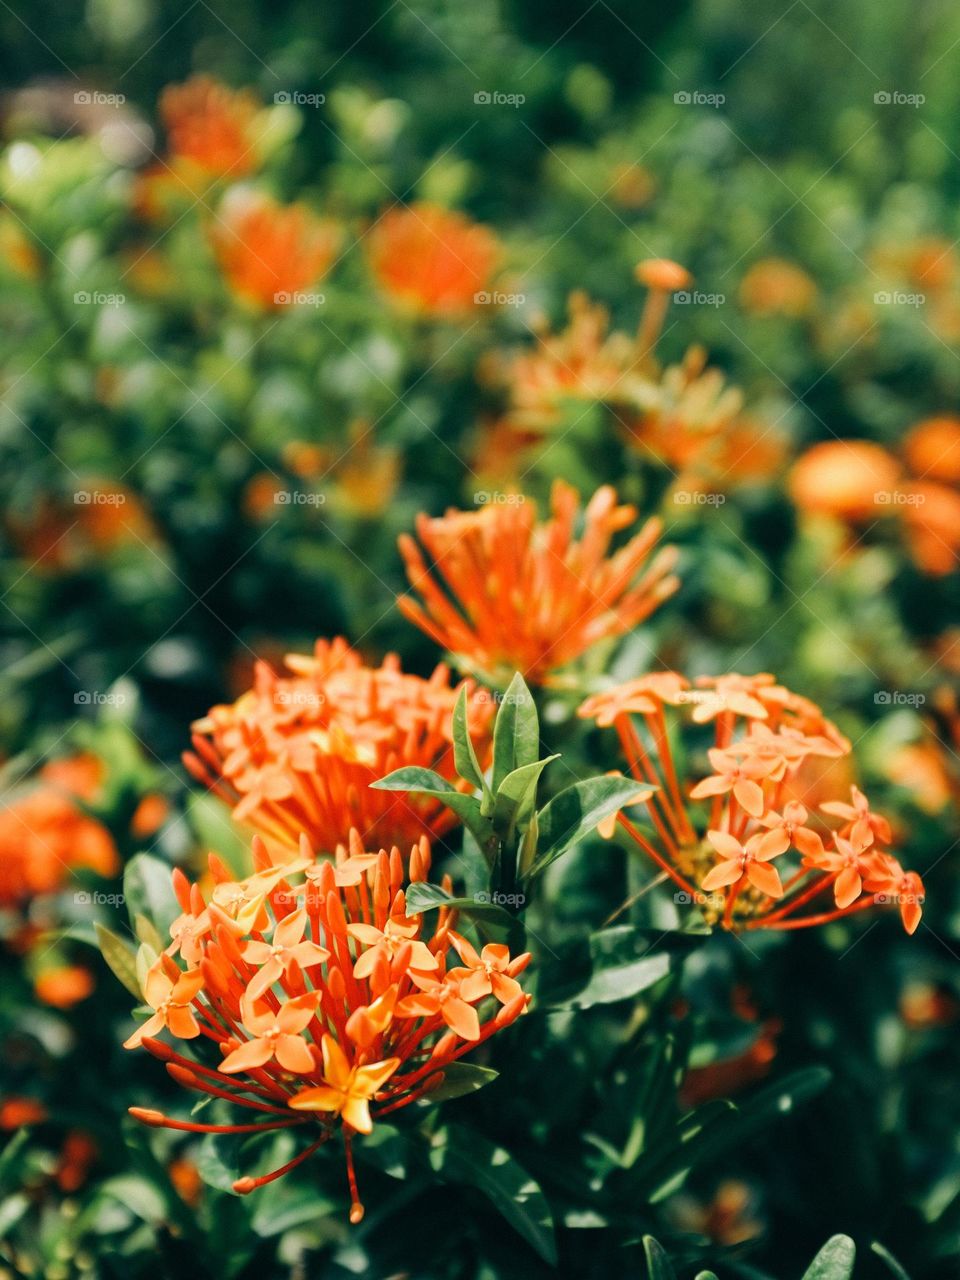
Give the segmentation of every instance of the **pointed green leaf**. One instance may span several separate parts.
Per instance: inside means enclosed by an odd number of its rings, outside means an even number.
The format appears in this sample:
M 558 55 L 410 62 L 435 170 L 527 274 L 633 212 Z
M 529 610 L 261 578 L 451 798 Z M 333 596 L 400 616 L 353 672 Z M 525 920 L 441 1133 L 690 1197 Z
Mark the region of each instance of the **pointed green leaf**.
M 133 948 L 98 921 L 95 926 L 101 954 L 110 969 L 127 990 L 138 999 L 142 999 L 142 994 L 137 976 L 136 957 Z
M 481 849 L 489 860 L 488 849 L 493 833 L 491 824 L 482 814 L 480 801 L 475 797 L 456 790 L 447 780 L 433 771 L 417 766 L 409 766 L 397 770 L 370 785 L 374 789 L 418 793 L 437 797 L 463 821 L 476 836 Z
M 648 1235 L 643 1237 L 643 1245 L 647 1263 L 648 1280 L 676 1280 L 676 1276 L 668 1255 L 662 1247 L 654 1237 Z
M 854 1241 L 848 1236 L 838 1234 L 830 1238 L 816 1256 L 804 1275 L 802 1280 L 848 1280 L 853 1271 L 856 1253 Z
M 422 1101 L 427 1104 L 433 1104 L 458 1098 L 477 1091 L 496 1080 L 500 1074 L 495 1070 L 470 1063 L 452 1062 L 442 1072 L 443 1078 L 442 1083 L 425 1095 Z
M 559 753 L 515 769 L 504 778 L 497 791 L 493 819 L 499 831 L 508 831 L 523 823 L 535 807 L 537 788 L 541 774 L 547 765 L 559 758 Z
M 896 1258 L 879 1242 L 874 1241 L 870 1246 L 873 1253 L 883 1261 L 896 1280 L 910 1280 L 908 1273 Z
M 502 698 L 494 726 L 492 790 L 496 793 L 506 775 L 536 761 L 539 755 L 539 722 L 534 697 L 520 674 L 516 672 Z
M 634 998 L 657 983 L 671 971 L 671 957 L 669 953 L 653 951 L 648 940 L 641 932 L 639 936 L 631 926 L 620 926 L 600 931 L 590 937 L 591 976 L 586 986 L 564 1002 L 562 1007 L 582 1008 Z
M 540 831 L 538 853 L 530 873 L 531 877 L 538 875 L 579 840 L 593 831 L 598 824 L 625 806 L 632 804 L 649 796 L 655 788 L 639 784 L 635 780 L 621 776 L 599 776 L 578 782 L 562 792 L 549 802 L 538 814 Z
M 452 731 L 455 766 L 460 777 L 464 779 L 480 790 L 486 799 L 492 795 L 485 779 L 471 739 L 467 722 L 467 687 L 462 685 L 456 701 L 452 721 Z
M 493 917 L 501 920 L 504 925 L 512 926 L 515 920 L 503 907 L 490 900 L 491 894 L 482 890 L 472 897 L 452 897 L 439 886 L 418 882 L 409 885 L 405 895 L 407 917 L 441 907 L 456 909 L 466 915 Z

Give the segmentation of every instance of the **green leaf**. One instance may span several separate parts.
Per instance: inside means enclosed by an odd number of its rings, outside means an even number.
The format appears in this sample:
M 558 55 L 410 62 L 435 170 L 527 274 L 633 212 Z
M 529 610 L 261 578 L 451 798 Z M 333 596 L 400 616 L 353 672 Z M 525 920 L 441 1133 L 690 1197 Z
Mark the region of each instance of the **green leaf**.
M 648 1235 L 643 1237 L 643 1246 L 647 1262 L 648 1280 L 676 1280 L 676 1276 L 668 1255 L 662 1247 L 654 1237 Z
M 830 1238 L 816 1256 L 804 1275 L 802 1280 L 848 1280 L 853 1271 L 856 1253 L 854 1241 L 848 1236 L 838 1234 Z
M 562 1007 L 582 1009 L 598 1004 L 605 1004 L 633 998 L 656 984 L 671 971 L 671 954 L 664 952 L 653 953 L 648 939 L 642 932 L 638 933 L 630 926 L 619 926 L 600 931 L 590 937 L 591 977 L 583 989 L 563 1002 Z
M 0 1186 L 5 1185 L 9 1176 L 14 1170 L 22 1150 L 26 1146 L 29 1136 L 29 1129 L 25 1127 L 17 1132 L 0 1153 Z
M 909 1274 L 896 1258 L 879 1242 L 873 1241 L 870 1247 L 872 1252 L 883 1261 L 896 1280 L 910 1280 Z
M 558 758 L 560 754 L 556 754 L 520 767 L 506 775 L 496 793 L 493 821 L 498 830 L 509 831 L 522 822 L 535 810 L 536 793 L 539 780 L 544 768 Z
M 555 1266 L 557 1260 L 553 1221 L 549 1206 L 539 1186 L 506 1150 L 489 1142 L 477 1132 L 456 1126 L 450 1126 L 441 1132 L 430 1152 L 430 1165 L 443 1179 L 473 1186 L 485 1194 L 502 1215 L 548 1264 Z
M 481 790 L 485 800 L 491 799 L 491 792 L 486 782 L 470 736 L 467 720 L 467 687 L 463 684 L 457 697 L 452 720 L 452 731 L 455 766 L 460 777 L 471 783 L 475 787 Z
M 142 994 L 137 976 L 136 963 L 136 955 L 133 948 L 117 935 L 97 921 L 95 927 L 100 951 L 109 968 L 128 991 L 137 999 L 142 999 Z
M 445 892 L 441 887 L 421 882 L 415 882 L 409 885 L 405 895 L 407 917 L 442 907 L 458 910 L 467 915 L 476 915 L 499 918 L 505 926 L 513 927 L 514 919 L 502 906 L 490 901 L 490 893 L 480 892 L 472 897 L 453 897 Z
M 131 919 L 141 916 L 153 924 L 162 937 L 169 937 L 170 925 L 181 913 L 172 885 L 172 868 L 168 863 L 147 853 L 139 853 L 133 857 L 126 867 L 123 880 L 123 889 L 129 914 Z
M 462 820 L 475 835 L 489 863 L 492 857 L 487 851 L 493 833 L 489 821 L 483 817 L 480 801 L 475 797 L 456 790 L 447 780 L 433 771 L 417 766 L 407 766 L 391 773 L 384 778 L 370 784 L 371 788 L 391 791 L 410 792 L 436 796 Z
M 503 696 L 494 725 L 492 790 L 496 793 L 505 777 L 515 770 L 535 762 L 539 754 L 539 721 L 534 698 L 521 675 L 516 672 Z
M 443 1069 L 443 1082 L 423 1097 L 422 1103 L 433 1104 L 458 1098 L 477 1091 L 496 1080 L 500 1074 L 495 1070 L 470 1063 L 453 1062 Z
M 622 776 L 600 776 L 581 781 L 566 789 L 549 802 L 538 814 L 540 834 L 538 855 L 530 872 L 530 878 L 537 875 L 586 835 L 592 832 L 600 822 L 614 814 L 620 809 L 650 795 L 654 789 Z

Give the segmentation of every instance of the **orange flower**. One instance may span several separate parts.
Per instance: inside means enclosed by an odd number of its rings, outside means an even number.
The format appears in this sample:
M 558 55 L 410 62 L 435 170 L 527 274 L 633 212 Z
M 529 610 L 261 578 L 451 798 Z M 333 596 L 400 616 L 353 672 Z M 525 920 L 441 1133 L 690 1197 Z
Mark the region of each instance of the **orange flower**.
M 167 134 L 169 152 L 174 159 L 188 161 L 207 174 L 216 177 L 240 178 L 253 172 L 259 164 L 255 123 L 261 105 L 249 90 L 235 91 L 206 75 L 198 75 L 179 85 L 168 86 L 160 96 L 160 112 Z
M 104 877 L 114 875 L 119 867 L 116 850 L 110 835 L 100 823 L 83 813 L 76 801 L 92 801 L 101 784 L 103 770 L 101 762 L 89 754 L 51 762 L 41 769 L 36 782 L 0 812 L 0 905 L 15 906 L 36 895 L 56 892 L 75 868 L 87 868 Z
M 960 485 L 960 417 L 939 416 L 920 421 L 910 429 L 903 442 L 903 452 L 907 464 L 918 478 Z
M 297 295 L 321 279 L 331 267 L 341 235 L 335 224 L 318 218 L 303 204 L 282 206 L 264 194 L 236 191 L 224 202 L 211 233 L 217 258 L 229 286 L 242 301 L 261 309 L 270 309 L 296 302 Z
M 780 258 L 767 258 L 752 265 L 740 283 L 740 300 L 745 309 L 757 315 L 779 314 L 797 318 L 809 312 L 816 298 L 816 287 L 810 276 L 794 263 Z
M 452 714 L 460 686 L 450 687 L 448 668 L 438 665 L 429 680 L 403 673 L 395 656 L 388 656 L 379 668 L 365 667 L 359 654 L 340 639 L 317 642 L 313 656 L 291 655 L 285 660 L 293 676 L 278 676 L 264 663 L 257 663 L 254 686 L 233 705 L 215 707 L 194 726 L 194 753 L 183 757 L 190 772 L 232 806 L 236 821 L 249 823 L 274 843 L 295 849 L 302 831 L 319 851 L 332 852 L 345 828 L 356 827 L 373 844 L 394 834 L 408 844 L 425 831 L 438 836 L 455 825 L 456 817 L 436 798 L 408 797 L 371 789 L 370 784 L 398 767 L 420 764 L 452 780 L 456 777 L 452 747 Z M 483 761 L 489 756 L 492 704 L 468 682 L 468 720 Z
M 47 1118 L 46 1108 L 38 1099 L 18 1096 L 9 1096 L 0 1100 L 0 1130 L 7 1132 L 44 1122 Z
M 820 442 L 803 454 L 793 467 L 789 481 L 790 494 L 799 509 L 812 514 L 836 516 L 841 519 L 854 521 L 875 518 L 886 509 L 883 505 L 897 489 L 901 472 L 896 459 L 881 446 L 862 440 Z
M 239 883 L 213 854 L 209 864 L 215 887 L 209 900 L 179 872 L 173 876 L 174 889 L 192 928 L 178 932 L 147 974 L 145 995 L 156 1013 L 125 1042 L 128 1048 L 142 1043 L 183 1087 L 245 1107 L 254 1123 L 214 1124 L 175 1120 L 151 1109 L 131 1108 L 132 1115 L 148 1124 L 196 1133 L 245 1133 L 307 1126 L 317 1136 L 285 1166 L 261 1177 L 238 1179 L 233 1189 L 245 1194 L 295 1168 L 340 1129 L 345 1143 L 353 1223 L 362 1219 L 351 1148 L 353 1135 L 369 1133 L 378 1119 L 438 1088 L 449 1065 L 524 1013 L 530 1000 L 515 980 L 531 959 L 526 953 L 512 958 L 505 947 L 485 947 L 481 956 L 453 929 L 456 913 L 440 907 L 432 935 L 426 935 L 424 915 L 407 912 L 404 862 L 398 848 L 366 853 L 355 830 L 331 860 L 315 862 L 308 843 L 302 840 L 299 860 L 274 864 L 264 842 L 254 837 L 254 874 Z M 430 844 L 422 837 L 409 854 L 409 882 L 424 881 L 430 866 Z M 189 1059 L 154 1037 L 163 1023 L 174 1037 L 190 1040 L 197 1058 Z M 470 967 L 446 970 L 452 945 Z M 186 933 L 199 950 L 189 951 L 180 945 Z
M 451 510 L 442 518 L 418 517 L 416 531 L 433 564 L 429 567 L 415 539 L 403 534 L 399 543 L 411 585 L 423 602 L 404 596 L 397 603 L 404 614 L 443 647 L 497 680 L 518 669 L 529 682 L 544 683 L 552 674 L 601 640 L 625 634 L 648 617 L 680 584 L 673 573 L 677 550 L 666 546 L 650 558 L 661 532 L 661 522 L 653 517 L 620 550 L 608 555 L 613 536 L 636 521 L 636 508 L 619 504 L 612 486 L 600 487 L 586 508 L 582 538 L 573 537 L 580 506 L 576 490 L 557 479 L 551 492 L 551 519 L 537 524 L 535 505 L 521 497 L 468 513 Z
M 369 263 L 380 287 L 398 306 L 426 316 L 447 318 L 460 316 L 475 306 L 475 295 L 487 289 L 500 254 L 500 247 L 493 233 L 460 213 L 427 203 L 416 203 L 408 206 L 392 208 L 383 214 L 368 234 L 366 242 Z
M 923 571 L 934 576 L 944 576 L 955 571 L 960 563 L 960 492 L 941 484 L 918 483 L 908 486 L 907 495 L 911 501 L 901 509 L 907 542 L 914 560 Z
M 89 997 L 94 988 L 94 979 L 89 969 L 79 966 L 60 966 L 43 970 L 35 980 L 34 989 L 38 1000 L 55 1008 L 67 1009 Z
M 650 826 L 647 832 L 621 812 L 618 819 L 633 839 L 680 888 L 677 901 L 697 902 L 709 923 L 734 930 L 763 928 L 792 929 L 818 925 L 885 902 L 897 902 L 909 934 L 919 925 L 923 886 L 917 873 L 906 872 L 884 847 L 894 840 L 888 821 L 872 811 L 865 796 L 854 786 L 849 799 L 837 797 L 818 802 L 816 814 L 791 797 L 810 760 L 849 757 L 852 745 L 813 703 L 776 683 L 773 675 L 701 677 L 694 687 L 676 673 L 657 673 L 590 697 L 580 707 L 580 715 L 616 729 L 631 773 L 638 781 L 658 787 L 644 802 Z M 699 780 L 681 778 L 674 764 L 667 712 L 692 706 L 691 721 L 714 726 L 714 746 L 707 752 L 712 772 Z M 835 899 L 832 908 L 820 901 L 827 893 Z

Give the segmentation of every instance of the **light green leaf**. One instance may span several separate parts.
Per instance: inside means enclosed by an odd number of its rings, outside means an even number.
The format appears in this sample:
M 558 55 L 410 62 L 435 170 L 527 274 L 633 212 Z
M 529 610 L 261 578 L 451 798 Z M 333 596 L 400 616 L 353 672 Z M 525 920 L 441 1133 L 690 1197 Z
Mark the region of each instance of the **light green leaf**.
M 874 1241 L 870 1247 L 872 1252 L 883 1261 L 896 1280 L 910 1280 L 909 1274 L 895 1257 L 879 1242 Z
M 848 1280 L 853 1271 L 856 1253 L 854 1241 L 846 1235 L 838 1234 L 830 1238 L 816 1256 L 804 1275 L 802 1280 Z
M 471 783 L 475 787 L 481 790 L 485 800 L 489 801 L 491 797 L 490 789 L 486 782 L 470 736 L 467 721 L 467 687 L 463 684 L 457 697 L 452 720 L 452 731 L 455 766 L 460 777 Z
M 97 921 L 95 927 L 100 951 L 109 968 L 128 991 L 137 999 L 143 999 L 137 975 L 135 950 L 116 934 Z
M 124 874 L 123 887 L 127 907 L 131 920 L 141 915 L 153 924 L 161 936 L 168 937 L 171 924 L 181 911 L 172 887 L 172 868 L 168 863 L 147 853 L 139 853 L 133 857 L 127 866 Z
M 638 936 L 632 926 L 620 926 L 600 931 L 590 938 L 592 974 L 584 989 L 564 1002 L 563 1007 L 582 1008 L 634 998 L 657 983 L 671 971 L 671 955 L 665 952 L 653 953 L 648 940 L 641 932 Z
M 507 774 L 535 762 L 539 754 L 539 721 L 534 698 L 521 675 L 516 672 L 502 698 L 494 726 L 492 790 L 496 793 Z
M 624 807 L 649 796 L 655 788 L 639 784 L 635 780 L 619 776 L 599 776 L 578 782 L 560 793 L 541 810 L 538 815 L 540 832 L 538 854 L 530 873 L 530 878 L 536 876 L 581 839 L 592 832 L 598 824 Z
M 520 767 L 507 774 L 497 789 L 493 819 L 498 830 L 511 830 L 516 826 L 522 824 L 535 807 L 537 786 L 544 768 L 558 758 L 560 754 L 556 754 Z

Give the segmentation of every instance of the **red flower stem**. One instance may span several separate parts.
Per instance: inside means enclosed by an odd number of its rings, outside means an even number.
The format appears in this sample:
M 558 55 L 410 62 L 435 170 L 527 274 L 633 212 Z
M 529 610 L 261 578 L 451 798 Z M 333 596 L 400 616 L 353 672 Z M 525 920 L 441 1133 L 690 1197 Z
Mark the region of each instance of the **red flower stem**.
M 774 912 L 763 917 L 768 923 L 775 922 L 792 913 L 798 908 L 817 896 L 833 883 L 839 873 L 827 873 L 791 901 L 782 906 Z
M 176 1063 L 171 1062 L 166 1064 L 167 1073 L 180 1085 L 211 1096 L 221 1098 L 257 1111 L 289 1117 L 290 1110 L 244 1097 L 217 1086 Z
M 618 820 L 640 846 L 656 863 L 665 872 L 686 892 L 691 896 L 691 900 L 696 900 L 700 892 L 674 868 L 646 839 L 630 820 L 625 817 L 622 812 L 618 816 Z
M 771 924 L 766 917 L 745 924 L 745 928 L 762 928 L 767 927 L 784 930 L 811 927 L 830 922 L 874 906 L 874 898 L 871 894 L 869 898 L 857 902 L 846 908 L 830 912 L 810 916 L 795 920 L 781 920 Z
M 233 1184 L 233 1190 L 239 1194 L 244 1195 L 285 1175 L 313 1155 L 332 1135 L 332 1130 L 326 1130 L 320 1137 L 287 1163 L 270 1173 L 256 1177 L 246 1177 L 236 1180 Z
M 151 1126 L 196 1133 L 253 1133 L 270 1130 L 298 1127 L 311 1121 L 307 1117 L 238 1125 L 215 1125 L 175 1120 L 155 1110 L 130 1106 L 127 1111 L 135 1118 Z

